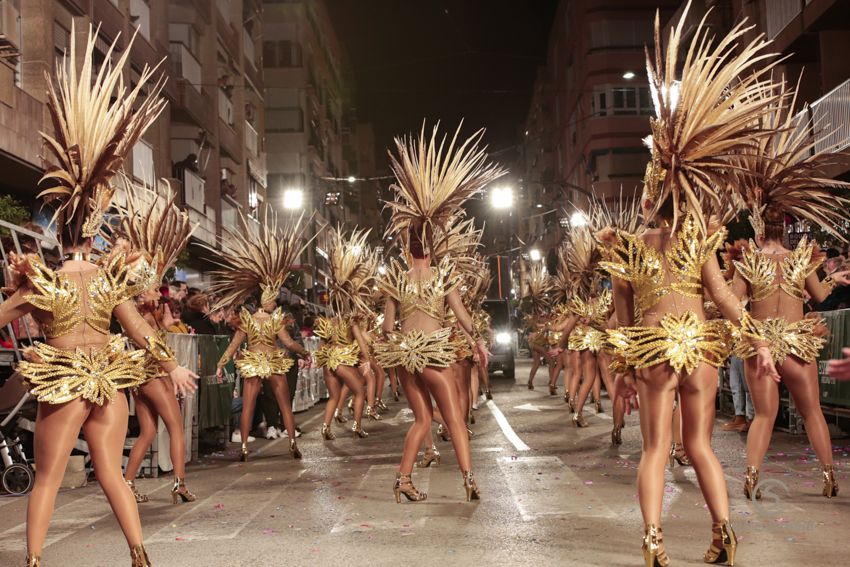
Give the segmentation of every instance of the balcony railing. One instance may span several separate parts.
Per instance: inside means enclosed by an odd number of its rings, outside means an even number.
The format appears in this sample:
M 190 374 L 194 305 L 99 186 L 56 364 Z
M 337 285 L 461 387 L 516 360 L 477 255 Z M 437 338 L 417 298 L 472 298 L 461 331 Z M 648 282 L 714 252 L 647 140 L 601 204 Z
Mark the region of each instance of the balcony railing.
M 131 20 L 136 27 L 138 27 L 140 33 L 145 39 L 150 40 L 150 8 L 148 4 L 145 0 L 130 0 L 130 14 Z
M 244 56 L 255 69 L 257 67 L 256 52 L 255 47 L 254 40 L 251 34 L 248 30 L 243 28 L 243 48 Z
M 184 78 L 199 94 L 202 90 L 202 72 L 201 65 L 185 44 L 181 43 L 171 42 L 169 50 L 174 67 L 174 72 L 179 76 Z
M 147 186 L 152 187 L 154 186 L 155 175 L 154 164 L 153 149 L 151 145 L 143 140 L 139 140 L 134 146 L 132 152 L 132 173 L 135 179 Z
M 220 118 L 228 125 L 233 126 L 234 122 L 233 111 L 233 104 L 229 97 L 221 90 L 219 90 L 218 110 Z
M 205 212 L 205 181 L 196 173 L 189 169 L 185 169 L 177 174 L 182 176 L 184 191 L 184 200 L 186 205 L 201 213 Z
M 804 5 L 804 0 L 764 0 L 765 6 L 766 22 L 766 31 L 768 39 L 773 39 L 798 15 L 802 12 Z
M 814 151 L 825 151 L 838 152 L 850 147 L 850 79 L 849 79 L 810 105 L 815 142 Z
M 216 220 L 205 214 L 189 208 L 188 212 L 190 221 L 199 224 L 192 235 L 207 244 L 213 246 L 216 244 Z M 214 211 L 210 211 L 210 214 L 214 215 Z
M 257 132 L 251 124 L 247 121 L 245 121 L 245 142 L 246 148 L 252 156 L 256 156 L 258 153 L 258 141 L 259 137 Z

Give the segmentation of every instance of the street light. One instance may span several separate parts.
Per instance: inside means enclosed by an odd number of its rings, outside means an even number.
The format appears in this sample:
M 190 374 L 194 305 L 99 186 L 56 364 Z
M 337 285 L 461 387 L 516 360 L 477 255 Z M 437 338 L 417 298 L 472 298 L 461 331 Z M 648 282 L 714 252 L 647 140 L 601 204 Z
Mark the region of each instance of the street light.
M 531 261 L 540 261 L 542 257 L 541 253 L 538 249 L 534 248 L 529 251 L 529 257 Z
M 491 203 L 494 209 L 510 209 L 513 205 L 514 197 L 512 188 L 509 186 L 502 186 L 498 187 L 495 187 L 490 191 Z
M 629 80 L 635 78 L 636 74 L 632 71 L 626 71 L 622 76 L 624 79 Z
M 575 211 L 570 218 L 570 224 L 574 227 L 579 227 L 587 225 L 588 221 L 584 213 L 580 211 Z
M 352 175 L 347 177 L 347 181 L 351 184 L 353 184 L 356 180 L 355 176 Z
M 294 210 L 303 208 L 304 193 L 302 189 L 286 189 L 283 194 L 283 207 L 288 210 Z

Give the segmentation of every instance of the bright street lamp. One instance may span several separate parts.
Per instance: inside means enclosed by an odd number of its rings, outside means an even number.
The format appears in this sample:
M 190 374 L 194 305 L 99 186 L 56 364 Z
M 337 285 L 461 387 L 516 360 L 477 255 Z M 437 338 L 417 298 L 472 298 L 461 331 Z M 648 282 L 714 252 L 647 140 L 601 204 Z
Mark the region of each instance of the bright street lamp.
M 584 213 L 580 211 L 575 211 L 570 218 L 570 224 L 574 227 L 579 227 L 587 225 L 588 221 Z
M 508 209 L 512 207 L 514 199 L 513 190 L 510 186 L 493 187 L 490 192 L 491 202 L 494 209 Z
M 355 176 L 352 175 L 347 177 L 347 181 L 351 184 L 353 184 L 356 180 Z
M 636 74 L 632 71 L 626 71 L 622 76 L 624 79 L 629 80 L 635 78 Z
M 288 210 L 294 210 L 303 208 L 304 193 L 302 189 L 285 189 L 283 195 L 283 207 Z
M 529 256 L 530 260 L 535 261 L 540 261 L 542 257 L 541 253 L 538 249 L 534 248 L 529 251 Z

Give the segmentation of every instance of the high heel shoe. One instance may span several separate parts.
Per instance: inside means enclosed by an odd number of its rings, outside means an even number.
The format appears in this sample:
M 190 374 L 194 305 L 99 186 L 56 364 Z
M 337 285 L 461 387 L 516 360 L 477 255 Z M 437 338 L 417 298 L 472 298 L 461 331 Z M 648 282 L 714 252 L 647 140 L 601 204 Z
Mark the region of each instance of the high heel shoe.
M 41 557 L 31 553 L 27 553 L 26 560 L 26 567 L 41 567 L 41 560 L 40 562 Z
M 343 424 L 347 423 L 348 419 L 341 413 L 339 409 L 334 410 L 334 418 L 338 423 Z
M 570 397 L 567 402 L 569 406 L 570 413 L 576 413 L 576 398 L 574 397 Z
M 827 498 L 831 498 L 837 496 L 839 489 L 835 476 L 835 472 L 834 465 L 830 464 L 831 465 L 824 465 L 822 470 L 824 487 L 823 488 L 822 495 Z
M 291 439 L 290 444 L 289 451 L 293 458 L 297 460 L 302 459 L 302 454 L 298 447 L 295 439 Z
M 126 480 L 125 478 L 125 482 L 132 492 L 134 496 L 136 503 L 145 503 L 149 501 L 149 497 L 138 492 L 137 488 L 133 480 Z
M 572 417 L 572 421 L 575 427 L 579 428 L 583 428 L 588 427 L 588 425 L 582 413 L 574 413 Z
M 749 500 L 760 500 L 762 497 L 762 493 L 760 488 L 758 488 L 759 482 L 759 468 L 752 466 L 746 468 L 744 490 L 745 497 Z
M 645 527 L 645 535 L 643 541 L 642 549 L 646 567 L 667 567 L 670 562 L 665 550 L 663 542 L 662 529 L 652 524 Z
M 469 414 L 469 423 L 471 424 L 475 424 L 476 422 L 475 413 L 472 411 L 470 411 Z
M 350 398 L 347 405 L 347 410 L 348 408 L 349 415 L 353 416 L 355 412 L 353 404 L 354 404 L 354 399 L 352 398 L 354 397 Z
M 595 402 L 595 409 L 597 414 L 604 413 L 603 410 L 602 404 L 600 399 L 596 399 Z
M 376 399 L 375 407 L 380 410 L 382 411 L 386 411 L 388 410 L 388 406 L 379 398 Z
M 568 404 L 570 403 L 570 394 L 568 390 L 565 390 L 563 400 L 564 398 L 564 402 Z
M 321 435 L 324 440 L 332 440 L 337 439 L 335 435 L 332 431 L 330 425 L 322 423 Z
M 427 498 L 427 494 L 423 492 L 418 491 L 412 483 L 411 476 L 410 474 L 397 473 L 396 479 L 393 489 L 395 497 L 397 503 L 401 504 L 401 496 L 404 495 L 408 501 L 416 502 L 423 501 Z
M 397 390 L 393 392 L 393 397 L 395 402 L 398 402 L 400 399 L 399 393 Z
M 197 496 L 190 492 L 186 487 L 184 478 L 175 476 L 173 486 L 171 491 L 173 504 L 178 504 L 181 500 L 183 503 L 194 502 Z
M 532 381 L 528 381 L 527 384 L 528 391 L 529 390 L 534 390 L 534 385 Z
M 144 545 L 141 544 L 131 547 L 131 558 L 132 562 L 131 567 L 151 567 L 151 564 L 146 552 Z
M 488 400 L 492 400 L 493 398 L 491 391 L 489 389 L 485 391 L 485 398 Z
M 431 447 L 426 449 L 422 460 L 416 463 L 416 467 L 421 468 L 427 468 L 434 464 L 437 466 L 439 466 L 441 462 L 441 456 L 435 445 L 431 445 Z
M 729 521 L 724 519 L 723 521 L 712 523 L 712 541 L 708 550 L 704 556 L 704 562 L 711 564 L 721 564 L 733 566 L 737 547 L 737 539 Z
M 353 421 L 352 427 L 352 431 L 355 438 L 366 438 L 369 434 L 364 431 L 357 421 Z
M 691 462 L 684 449 L 683 445 L 680 443 L 675 443 L 671 445 L 670 455 L 669 459 L 671 469 L 674 465 L 674 462 L 676 462 L 681 466 L 691 466 Z
M 555 385 L 549 384 L 549 395 L 554 396 L 556 396 L 558 392 L 557 391 L 557 385 Z
M 611 442 L 613 446 L 618 446 L 622 444 L 621 432 L 623 428 L 623 425 L 619 425 L 615 424 L 612 430 L 611 435 Z
M 247 445 L 243 443 L 241 447 L 240 457 L 240 461 L 243 462 L 247 462 L 248 460 L 248 454 L 249 454 L 248 450 Z
M 443 424 L 439 424 L 437 430 L 437 434 L 445 443 L 451 440 L 448 430 Z
M 365 414 L 367 418 L 376 421 L 382 420 L 382 416 L 371 406 L 366 405 Z
M 464 488 L 466 493 L 466 501 L 468 502 L 472 500 L 480 500 L 480 492 L 477 486 L 471 471 L 462 471 Z

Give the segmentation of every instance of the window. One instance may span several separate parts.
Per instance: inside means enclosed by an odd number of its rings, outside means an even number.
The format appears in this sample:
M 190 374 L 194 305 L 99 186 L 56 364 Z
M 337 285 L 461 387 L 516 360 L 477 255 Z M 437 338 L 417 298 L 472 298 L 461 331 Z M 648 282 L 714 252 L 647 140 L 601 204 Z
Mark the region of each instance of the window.
M 70 48 L 70 31 L 57 22 L 54 22 L 53 38 L 54 46 L 54 64 L 57 65 L 62 63 L 65 52 Z
M 273 87 L 266 87 L 266 107 L 271 109 L 276 108 L 295 108 L 300 106 L 299 90 L 295 88 Z
M 302 53 L 300 44 L 291 40 L 281 40 L 277 41 L 263 41 L 263 57 L 265 66 L 274 68 L 299 67 L 302 65 Z
M 627 47 L 641 47 L 652 43 L 652 22 L 648 19 L 642 20 L 602 20 L 591 22 L 591 49 Z
M 594 88 L 593 92 L 591 112 L 594 117 L 600 117 L 616 115 L 652 115 L 654 110 L 652 105 L 648 86 L 625 86 L 599 85 Z
M 271 133 L 298 132 L 302 132 L 304 128 L 303 111 L 299 108 L 292 108 L 290 109 L 268 109 L 265 116 L 266 122 L 266 131 Z

